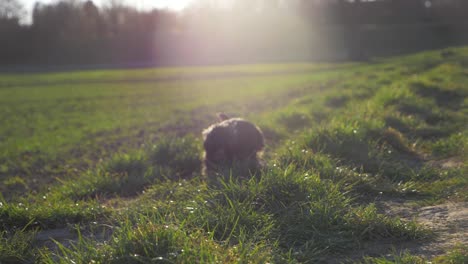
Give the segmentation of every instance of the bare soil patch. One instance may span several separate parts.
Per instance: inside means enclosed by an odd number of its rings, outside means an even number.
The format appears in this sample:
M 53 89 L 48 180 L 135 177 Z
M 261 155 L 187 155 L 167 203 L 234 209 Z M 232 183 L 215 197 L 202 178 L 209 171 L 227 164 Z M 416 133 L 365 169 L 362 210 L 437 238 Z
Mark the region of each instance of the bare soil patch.
M 433 230 L 437 237 L 435 242 L 431 243 L 434 248 L 439 248 L 445 251 L 453 247 L 458 244 L 467 245 L 468 243 L 468 202 L 462 202 L 460 203 L 448 203 L 440 205 L 424 207 L 418 210 L 417 220 L 424 225 Z
M 439 205 L 422 207 L 409 203 L 409 201 L 404 199 L 396 199 L 388 201 L 378 201 L 376 204 L 382 213 L 390 216 L 399 217 L 405 220 L 414 220 L 421 224 L 433 232 L 434 236 L 433 238 L 421 241 L 404 242 L 406 241 L 397 242 L 389 240 L 384 240 L 377 243 L 373 242 L 366 245 L 362 245 L 362 249 L 347 257 L 344 262 L 343 259 L 331 262 L 329 263 L 345 263 L 348 261 L 360 259 L 365 256 L 377 257 L 384 256 L 391 257 L 392 253 L 399 253 L 407 251 L 412 254 L 429 259 L 445 254 L 456 246 L 468 244 L 468 202 L 449 202 Z

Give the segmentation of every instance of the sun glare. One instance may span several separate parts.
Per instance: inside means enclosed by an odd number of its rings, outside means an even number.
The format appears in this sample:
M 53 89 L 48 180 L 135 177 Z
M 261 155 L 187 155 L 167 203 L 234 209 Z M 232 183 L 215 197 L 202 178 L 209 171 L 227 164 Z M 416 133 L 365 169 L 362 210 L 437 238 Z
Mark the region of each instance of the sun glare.
M 144 9 L 151 8 L 166 8 L 174 10 L 181 10 L 188 6 L 194 0 L 156 0 L 158 1 L 152 0 L 139 0 L 137 1 L 131 1 L 139 7 Z

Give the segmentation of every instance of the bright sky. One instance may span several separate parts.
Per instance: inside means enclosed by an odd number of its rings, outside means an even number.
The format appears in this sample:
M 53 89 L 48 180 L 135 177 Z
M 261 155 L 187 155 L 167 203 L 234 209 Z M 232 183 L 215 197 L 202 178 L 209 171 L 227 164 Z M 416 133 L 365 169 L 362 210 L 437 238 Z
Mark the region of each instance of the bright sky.
M 122 2 L 135 6 L 142 9 L 159 7 L 157 8 L 167 8 L 175 10 L 180 10 L 187 6 L 187 5 L 194 0 L 123 0 Z M 53 2 L 57 2 L 57 0 L 18 0 L 29 10 L 31 10 L 35 2 L 49 3 Z M 103 3 L 104 5 L 110 2 L 109 0 L 93 0 L 94 4 L 101 6 Z
M 121 0 L 123 3 L 137 7 L 139 9 L 165 8 L 176 10 L 181 10 L 189 4 L 195 0 Z M 56 2 L 59 0 L 18 0 L 24 6 L 28 13 L 28 19 L 25 21 L 28 22 L 32 19 L 30 18 L 33 7 L 36 2 L 47 3 Z M 92 0 L 96 5 L 100 6 L 108 4 L 111 0 Z

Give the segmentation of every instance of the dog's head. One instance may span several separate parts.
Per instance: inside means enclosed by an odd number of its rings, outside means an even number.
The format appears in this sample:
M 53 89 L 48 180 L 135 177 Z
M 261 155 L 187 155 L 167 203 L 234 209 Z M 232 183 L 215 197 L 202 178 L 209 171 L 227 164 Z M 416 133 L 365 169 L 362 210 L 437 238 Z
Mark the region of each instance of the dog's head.
M 236 160 L 248 159 L 250 158 L 263 149 L 264 145 L 263 135 L 259 128 L 250 122 L 240 118 L 229 118 L 224 114 L 217 114 L 222 121 L 209 127 L 203 131 L 204 145 L 206 156 L 207 159 L 215 161 L 238 159 Z

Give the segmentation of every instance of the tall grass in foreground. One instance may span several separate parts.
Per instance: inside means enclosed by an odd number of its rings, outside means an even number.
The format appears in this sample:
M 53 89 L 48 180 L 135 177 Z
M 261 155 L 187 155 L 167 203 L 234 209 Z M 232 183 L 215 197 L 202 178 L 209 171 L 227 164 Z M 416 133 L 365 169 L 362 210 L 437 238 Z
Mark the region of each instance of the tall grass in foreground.
M 0 263 L 25 263 L 29 261 L 34 258 L 34 250 L 32 247 L 34 240 L 35 232 L 26 232 L 23 230 L 19 230 L 15 232 L 4 231 L 0 231 Z
M 274 167 L 248 180 L 240 180 L 235 177 L 219 178 L 217 184 L 209 184 L 195 179 L 189 183 L 161 182 L 159 186 L 146 190 L 142 198 L 135 202 L 135 206 L 130 205 L 125 213 L 113 214 L 115 226 L 109 242 L 104 244 L 81 237 L 72 247 L 63 247 L 60 253 L 44 253 L 44 257 L 50 261 L 57 258 L 67 261 L 87 262 L 91 261 L 115 263 L 164 260 L 180 263 L 193 262 L 237 262 L 293 261 L 319 261 L 354 248 L 362 242 L 388 238 L 399 240 L 414 239 L 426 237 L 428 233 L 413 222 L 406 222 L 379 214 L 373 206 L 356 207 L 343 191 L 344 187 L 329 180 L 322 180 L 315 172 L 299 170 L 293 165 L 284 168 Z

